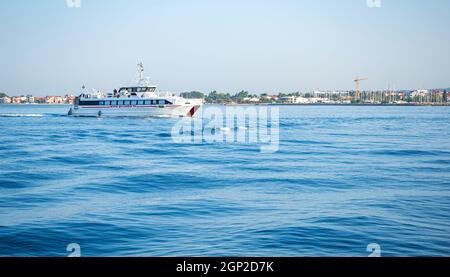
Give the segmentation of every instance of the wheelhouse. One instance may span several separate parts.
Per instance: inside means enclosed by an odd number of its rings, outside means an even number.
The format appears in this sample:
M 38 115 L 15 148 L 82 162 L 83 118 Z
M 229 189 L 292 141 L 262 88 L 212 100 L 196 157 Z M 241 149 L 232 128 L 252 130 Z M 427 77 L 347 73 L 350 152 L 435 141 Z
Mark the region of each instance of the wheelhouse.
M 128 93 L 136 92 L 134 93 L 150 92 L 154 92 L 156 91 L 156 87 L 124 87 L 119 89 L 119 93 L 123 93 L 130 92 Z

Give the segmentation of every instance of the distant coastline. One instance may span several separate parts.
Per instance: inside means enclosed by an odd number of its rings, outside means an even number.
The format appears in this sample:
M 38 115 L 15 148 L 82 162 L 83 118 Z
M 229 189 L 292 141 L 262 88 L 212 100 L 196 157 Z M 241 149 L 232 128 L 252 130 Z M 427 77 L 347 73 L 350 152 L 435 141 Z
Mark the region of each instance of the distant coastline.
M 180 96 L 189 99 L 203 99 L 206 104 L 229 105 L 280 105 L 303 106 L 313 105 L 316 106 L 339 105 L 344 106 L 450 106 L 450 100 L 446 89 L 435 89 L 433 90 L 392 91 L 316 91 L 305 93 L 295 92 L 297 93 L 259 94 L 261 95 L 251 94 L 247 91 L 241 91 L 235 94 L 213 91 L 207 94 L 197 91 L 186 92 L 180 93 Z M 13 96 L 11 97 L 4 93 L 0 93 L 0 104 L 47 105 L 73 105 L 77 96 L 67 94 L 64 96 L 50 96 L 40 97 L 31 95 Z
M 431 104 L 430 102 L 429 104 L 423 103 L 418 103 L 396 104 L 377 104 L 347 103 L 348 104 L 340 103 L 332 103 L 328 104 L 324 103 L 317 103 L 295 104 L 290 104 L 278 103 L 272 104 L 268 103 L 270 104 L 221 104 L 221 105 L 226 106 L 354 106 L 352 107 L 359 106 L 381 106 L 385 107 L 390 106 L 396 106 L 415 107 L 413 106 L 419 107 L 430 106 L 439 107 L 443 107 L 450 106 L 450 103 L 440 103 L 442 104 L 435 103 Z M 205 105 L 220 105 L 220 104 L 205 103 L 207 104 Z
M 71 106 L 74 104 L 70 104 L 64 103 L 60 104 L 54 103 L 56 104 L 38 103 L 0 103 L 0 106 Z
M 381 106 L 386 107 L 391 106 L 418 107 L 424 107 L 428 106 L 433 107 L 450 107 L 450 103 L 409 103 L 395 104 L 391 103 L 389 104 L 357 103 L 305 103 L 301 104 L 281 103 L 225 103 L 221 104 L 217 103 L 205 103 L 205 105 L 226 106 L 350 106 L 354 107 L 373 106 Z M 0 106 L 69 106 L 74 105 L 65 103 L 61 104 L 33 103 L 34 104 L 26 103 L 18 103 L 10 104 L 0 103 Z
M 343 104 L 335 103 L 328 104 L 326 103 L 315 103 L 311 104 L 267 104 L 275 106 L 277 105 L 286 106 L 450 106 L 450 103 L 401 103 L 397 104 L 391 103 L 392 104 L 387 104 L 359 103 L 347 103 L 349 104 L 341 103 Z

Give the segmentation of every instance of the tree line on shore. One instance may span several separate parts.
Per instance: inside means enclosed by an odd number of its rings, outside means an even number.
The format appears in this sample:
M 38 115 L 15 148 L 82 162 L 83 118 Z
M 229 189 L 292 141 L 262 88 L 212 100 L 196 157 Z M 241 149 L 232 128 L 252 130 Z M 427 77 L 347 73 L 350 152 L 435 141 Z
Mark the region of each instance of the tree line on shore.
M 256 95 L 252 95 L 248 92 L 243 90 L 233 95 L 229 93 L 225 93 L 214 91 L 210 92 L 207 96 L 203 93 L 198 91 L 186 92 L 180 94 L 180 96 L 185 98 L 192 99 L 205 99 L 206 102 L 219 104 L 224 103 L 230 103 L 232 102 L 241 103 L 253 98 L 260 98 Z
M 383 104 L 396 103 L 447 103 L 449 98 L 446 88 L 443 90 L 435 90 L 423 92 L 419 91 L 362 91 L 358 98 L 355 91 L 341 92 L 337 93 L 333 92 L 289 93 L 279 93 L 276 95 L 269 95 L 265 93 L 260 95 L 251 94 L 247 91 L 243 90 L 235 94 L 225 93 L 214 91 L 207 94 L 197 91 L 185 92 L 180 94 L 182 97 L 190 99 L 204 99 L 206 103 L 216 104 L 241 103 L 277 103 L 303 101 L 309 101 L 308 99 L 312 99 L 311 101 L 315 101 L 319 103 L 356 103 L 379 103 Z
M 249 93 L 248 91 L 243 90 L 234 94 L 226 93 L 215 91 L 210 92 L 209 94 L 205 94 L 201 92 L 197 91 L 187 92 L 181 93 L 180 96 L 185 98 L 192 99 L 204 99 L 208 103 L 218 104 L 235 103 L 248 103 L 253 101 L 257 99 L 257 102 L 264 103 L 264 102 L 269 103 L 274 101 L 268 94 L 264 94 L 258 95 Z M 283 97 L 283 94 L 279 94 L 276 98 Z

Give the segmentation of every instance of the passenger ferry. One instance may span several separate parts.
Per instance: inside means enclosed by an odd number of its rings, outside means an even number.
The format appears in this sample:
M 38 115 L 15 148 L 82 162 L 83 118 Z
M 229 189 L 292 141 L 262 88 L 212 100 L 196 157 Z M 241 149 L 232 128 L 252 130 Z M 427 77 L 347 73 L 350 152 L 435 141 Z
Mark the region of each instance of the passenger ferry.
M 112 116 L 137 117 L 193 117 L 204 102 L 203 99 L 188 99 L 170 94 L 162 95 L 156 94 L 156 86 L 150 86 L 148 79 L 144 77 L 144 67 L 141 62 L 138 66 L 138 86 L 123 87 L 111 93 L 106 94 L 101 92 L 91 93 L 84 93 L 77 97 L 69 112 L 69 116 L 88 117 L 108 117 Z

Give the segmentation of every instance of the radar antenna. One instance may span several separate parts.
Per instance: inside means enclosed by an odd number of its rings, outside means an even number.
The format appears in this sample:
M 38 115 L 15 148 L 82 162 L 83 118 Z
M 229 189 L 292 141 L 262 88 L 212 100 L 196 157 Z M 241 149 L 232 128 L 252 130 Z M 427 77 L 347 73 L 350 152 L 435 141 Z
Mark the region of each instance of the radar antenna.
M 150 86 L 150 80 L 149 78 L 144 76 L 144 66 L 142 62 L 141 62 L 137 64 L 138 68 L 138 72 L 136 78 L 137 84 L 140 86 L 146 86 L 144 87 Z

